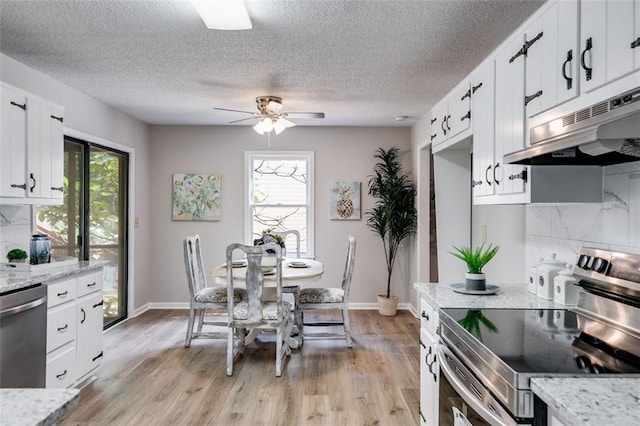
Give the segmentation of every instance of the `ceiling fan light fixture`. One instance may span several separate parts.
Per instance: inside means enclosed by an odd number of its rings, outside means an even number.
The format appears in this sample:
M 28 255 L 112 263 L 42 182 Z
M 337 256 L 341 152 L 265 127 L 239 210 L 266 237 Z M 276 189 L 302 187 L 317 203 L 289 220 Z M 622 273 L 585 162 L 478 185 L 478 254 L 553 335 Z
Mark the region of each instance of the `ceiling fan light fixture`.
M 296 126 L 296 123 L 290 121 L 283 117 L 280 117 L 278 121 L 278 122 L 283 124 L 286 127 L 284 128 L 288 128 Z
M 192 0 L 193 5 L 208 29 L 223 30 L 248 30 L 253 28 L 245 5 L 243 0 Z
M 260 135 L 264 135 L 265 131 L 263 127 L 263 121 L 259 121 L 256 125 L 253 126 L 253 130 Z
M 283 107 L 283 104 L 279 102 L 271 100 L 271 101 L 268 102 L 267 107 L 268 110 L 275 114 L 278 114 Z
M 283 119 L 279 119 L 273 123 L 273 128 L 275 132 L 276 135 L 278 135 L 288 127 L 282 122 L 287 120 Z

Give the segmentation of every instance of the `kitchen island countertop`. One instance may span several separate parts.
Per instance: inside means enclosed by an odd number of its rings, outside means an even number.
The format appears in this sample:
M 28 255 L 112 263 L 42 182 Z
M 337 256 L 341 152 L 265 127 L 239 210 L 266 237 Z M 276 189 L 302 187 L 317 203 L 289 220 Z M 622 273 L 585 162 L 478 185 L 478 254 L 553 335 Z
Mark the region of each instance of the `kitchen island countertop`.
M 0 389 L 0 424 L 4 426 L 17 426 L 50 425 L 55 424 L 72 408 L 76 405 L 79 395 L 79 389 Z
M 435 307 L 439 309 L 444 308 L 460 308 L 477 309 L 494 308 L 517 309 L 564 309 L 575 306 L 573 305 L 568 306 L 557 303 L 552 300 L 547 300 L 540 297 L 527 291 L 525 283 L 515 284 L 497 284 L 501 288 L 496 294 L 490 295 L 470 295 L 458 293 L 453 291 L 449 284 L 441 283 L 414 283 L 414 287 L 420 295 L 424 297 Z
M 97 261 L 79 261 L 77 265 L 62 267 L 59 269 L 54 268 L 46 271 L 38 272 L 24 272 L 0 271 L 0 294 L 37 284 L 46 282 L 83 272 L 87 272 L 108 265 L 108 261 L 103 260 Z
M 591 377 L 587 378 L 531 378 L 531 390 L 543 400 L 565 426 L 575 426 L 628 425 L 637 424 L 640 414 L 640 378 L 614 378 Z

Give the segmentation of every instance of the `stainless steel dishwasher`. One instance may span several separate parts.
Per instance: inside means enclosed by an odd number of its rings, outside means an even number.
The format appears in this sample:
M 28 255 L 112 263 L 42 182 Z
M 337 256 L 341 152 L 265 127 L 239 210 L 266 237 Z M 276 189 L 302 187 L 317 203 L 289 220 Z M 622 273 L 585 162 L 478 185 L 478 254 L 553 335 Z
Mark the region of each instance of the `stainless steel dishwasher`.
M 45 388 L 46 356 L 47 296 L 47 287 L 41 284 L 0 295 L 0 388 Z

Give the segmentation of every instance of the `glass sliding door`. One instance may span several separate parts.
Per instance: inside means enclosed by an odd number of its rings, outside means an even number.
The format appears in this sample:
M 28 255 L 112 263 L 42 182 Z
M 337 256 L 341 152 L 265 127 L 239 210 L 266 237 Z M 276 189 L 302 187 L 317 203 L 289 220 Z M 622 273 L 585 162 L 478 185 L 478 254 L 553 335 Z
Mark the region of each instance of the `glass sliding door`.
M 127 210 L 128 202 L 127 198 L 128 154 L 82 141 L 72 138 L 65 138 L 65 185 L 64 204 L 60 206 L 47 206 L 37 207 L 37 223 L 38 231 L 48 234 L 56 257 L 76 257 L 82 260 L 106 260 L 110 263 L 104 268 L 103 285 L 104 315 L 104 324 L 105 328 L 127 317 Z

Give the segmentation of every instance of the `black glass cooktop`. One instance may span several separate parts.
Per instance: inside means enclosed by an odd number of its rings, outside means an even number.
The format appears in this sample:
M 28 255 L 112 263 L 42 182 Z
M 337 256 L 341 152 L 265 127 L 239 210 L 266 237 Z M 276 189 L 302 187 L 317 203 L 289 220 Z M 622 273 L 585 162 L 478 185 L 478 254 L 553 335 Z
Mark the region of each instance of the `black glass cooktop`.
M 640 373 L 640 359 L 630 354 L 620 351 L 584 333 L 579 328 L 581 317 L 571 310 L 531 309 L 442 309 L 444 314 L 454 320 L 453 327 L 451 321 L 447 322 L 456 334 L 461 334 L 475 344 L 480 344 L 498 357 L 517 373 L 565 374 L 576 375 L 598 373 Z

